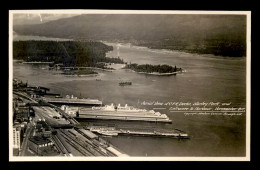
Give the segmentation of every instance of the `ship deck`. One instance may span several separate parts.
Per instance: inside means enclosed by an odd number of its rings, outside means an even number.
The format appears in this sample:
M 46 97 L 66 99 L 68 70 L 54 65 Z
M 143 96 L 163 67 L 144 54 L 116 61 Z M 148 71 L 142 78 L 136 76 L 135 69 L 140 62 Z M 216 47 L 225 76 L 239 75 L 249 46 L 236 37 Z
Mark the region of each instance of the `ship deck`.
M 86 115 L 103 116 L 116 116 L 120 117 L 120 116 L 137 117 L 143 117 L 160 118 L 166 118 L 168 117 L 164 117 L 160 115 L 156 115 L 155 113 L 152 113 L 148 111 L 108 111 L 92 110 L 80 110 L 80 115 Z
M 47 98 L 49 99 L 45 99 L 48 103 L 52 103 L 67 104 L 77 104 L 92 105 L 102 105 L 102 101 L 101 101 L 94 99 L 75 99 L 59 98 Z
M 75 118 L 80 119 L 93 119 L 110 120 L 115 120 L 132 121 L 140 121 L 157 122 L 162 122 L 171 123 L 172 121 L 172 120 L 165 118 L 148 117 L 143 117 L 137 116 L 139 117 L 135 116 L 136 117 L 132 116 L 117 116 L 105 115 L 107 116 L 101 115 L 80 115 L 79 117 L 75 117 Z

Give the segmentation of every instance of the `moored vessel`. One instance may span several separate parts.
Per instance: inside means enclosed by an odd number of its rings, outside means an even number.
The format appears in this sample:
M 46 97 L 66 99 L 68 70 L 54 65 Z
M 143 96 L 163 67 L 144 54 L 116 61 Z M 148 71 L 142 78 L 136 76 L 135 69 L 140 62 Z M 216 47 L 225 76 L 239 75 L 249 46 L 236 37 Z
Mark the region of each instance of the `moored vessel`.
M 57 98 L 56 97 L 54 98 L 45 98 L 44 100 L 49 103 L 55 104 L 59 104 L 74 105 L 93 105 L 91 106 L 98 105 L 102 105 L 102 101 L 101 101 L 97 99 L 81 98 L 74 97 L 73 95 L 69 96 L 68 94 L 66 97 L 67 98 L 59 98 L 61 97 Z
M 127 81 L 125 82 L 120 82 L 119 85 L 121 86 L 132 85 L 132 82 Z
M 95 119 L 107 119 L 114 120 L 135 121 L 142 121 L 155 122 L 159 122 L 172 123 L 172 119 L 171 121 L 166 114 L 162 114 L 159 112 L 155 112 L 154 110 L 150 110 L 134 108 L 133 106 L 128 106 L 127 104 L 124 106 L 119 105 L 121 104 L 115 105 L 113 103 L 110 105 L 106 105 L 102 107 L 92 107 L 91 109 L 87 108 L 80 108 L 76 117 L 78 118 Z

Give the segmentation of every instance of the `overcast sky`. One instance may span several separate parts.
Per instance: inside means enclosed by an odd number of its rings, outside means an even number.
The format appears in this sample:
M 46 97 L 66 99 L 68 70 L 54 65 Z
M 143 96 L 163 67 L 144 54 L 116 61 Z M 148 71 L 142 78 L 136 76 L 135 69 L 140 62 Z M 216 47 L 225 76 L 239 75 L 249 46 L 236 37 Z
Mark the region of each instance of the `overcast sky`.
M 71 16 L 81 15 L 79 14 L 42 14 L 38 13 L 40 14 L 14 14 L 13 17 L 13 23 L 14 25 L 29 24 L 35 24 L 44 23 L 49 21 L 58 19 L 62 18 L 73 17 Z

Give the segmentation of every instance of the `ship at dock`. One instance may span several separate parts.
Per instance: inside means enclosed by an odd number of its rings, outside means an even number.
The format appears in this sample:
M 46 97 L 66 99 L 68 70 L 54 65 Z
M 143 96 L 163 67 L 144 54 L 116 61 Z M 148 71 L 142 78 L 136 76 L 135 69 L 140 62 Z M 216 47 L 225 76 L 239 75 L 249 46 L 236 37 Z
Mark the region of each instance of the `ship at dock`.
M 72 94 L 71 96 L 67 95 L 66 98 L 54 97 L 56 98 L 44 98 L 45 101 L 52 104 L 75 105 L 84 105 L 97 106 L 102 105 L 102 101 L 98 100 L 99 99 L 80 98 L 74 97 Z
M 125 81 L 127 82 L 121 82 L 120 81 L 119 86 L 123 86 L 132 85 L 132 82 L 131 82 Z
M 92 108 L 83 108 L 79 109 L 75 116 L 76 118 L 91 119 L 115 120 L 132 121 L 141 121 L 154 122 L 158 122 L 171 123 L 172 122 L 166 114 L 162 114 L 159 112 L 155 112 L 154 110 L 150 110 L 134 108 L 133 106 L 128 106 L 127 104 L 124 106 L 119 105 L 121 104 L 115 105 L 113 103 L 110 105 L 106 105 L 102 107 L 97 107 L 93 106 Z

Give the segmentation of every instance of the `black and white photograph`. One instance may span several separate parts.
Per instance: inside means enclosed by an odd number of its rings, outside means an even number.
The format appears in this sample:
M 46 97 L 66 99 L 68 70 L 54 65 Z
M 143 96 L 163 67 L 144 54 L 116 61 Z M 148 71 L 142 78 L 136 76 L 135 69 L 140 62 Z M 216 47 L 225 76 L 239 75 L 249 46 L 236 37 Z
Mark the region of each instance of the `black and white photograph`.
M 125 10 L 100 10 L 9 10 L 9 161 L 134 161 L 138 160 L 157 161 L 250 161 L 250 133 L 251 29 L 251 11 L 201 11 Z

